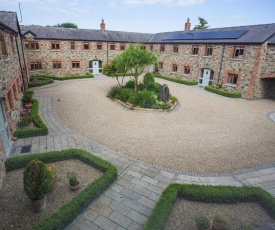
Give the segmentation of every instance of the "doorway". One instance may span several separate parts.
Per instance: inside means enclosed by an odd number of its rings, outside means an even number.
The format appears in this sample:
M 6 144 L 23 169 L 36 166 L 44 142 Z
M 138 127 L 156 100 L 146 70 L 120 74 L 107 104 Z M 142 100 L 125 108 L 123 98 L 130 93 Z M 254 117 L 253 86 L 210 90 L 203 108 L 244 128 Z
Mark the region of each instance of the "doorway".
M 98 74 L 102 73 L 102 61 L 98 60 L 93 60 L 89 61 L 89 71 L 94 74 Z
M 2 99 L 0 99 L 0 138 L 2 142 L 3 147 L 5 154 L 5 156 L 8 156 L 10 148 L 11 135 L 10 132 L 8 122 L 6 116 L 5 110 L 4 108 L 4 104 Z
M 201 74 L 199 80 L 199 85 L 201 86 L 205 86 L 212 85 L 214 75 L 214 71 L 210 69 L 206 68 L 205 68 L 201 70 Z

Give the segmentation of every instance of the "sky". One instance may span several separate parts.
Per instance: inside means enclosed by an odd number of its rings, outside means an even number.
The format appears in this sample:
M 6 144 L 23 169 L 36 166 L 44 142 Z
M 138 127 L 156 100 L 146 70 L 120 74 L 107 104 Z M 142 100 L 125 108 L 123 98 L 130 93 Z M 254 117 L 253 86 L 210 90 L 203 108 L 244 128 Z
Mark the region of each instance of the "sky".
M 21 20 L 18 2 L 21 4 L 22 20 L 21 25 L 53 25 L 58 23 L 71 22 L 78 24 L 78 28 L 91 29 L 100 29 L 101 19 L 105 19 L 106 30 L 153 33 L 184 30 L 184 24 L 189 16 L 192 28 L 198 24 L 198 17 L 202 17 L 208 21 L 209 28 L 213 28 L 248 25 L 275 23 L 275 0 L 109 0 L 29 0 L 0 0 L 0 10 L 17 12 L 19 21 Z

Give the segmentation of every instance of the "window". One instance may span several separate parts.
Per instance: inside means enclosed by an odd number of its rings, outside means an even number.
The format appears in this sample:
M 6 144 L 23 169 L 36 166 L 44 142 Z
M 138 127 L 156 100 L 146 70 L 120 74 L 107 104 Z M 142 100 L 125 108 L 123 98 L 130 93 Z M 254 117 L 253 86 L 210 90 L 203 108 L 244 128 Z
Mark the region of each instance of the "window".
M 206 46 L 206 51 L 205 55 L 208 56 L 212 56 L 213 52 L 213 46 Z
M 120 50 L 125 50 L 125 45 L 126 44 L 122 43 L 120 45 Z
M 102 43 L 97 43 L 97 50 L 102 50 Z
M 173 64 L 172 67 L 172 72 L 177 72 L 178 70 L 178 65 L 177 64 Z
M 10 37 L 10 38 L 12 49 L 13 54 L 15 54 L 14 40 L 14 38 L 11 34 Z
M 154 47 L 152 43 L 150 46 L 150 51 L 154 51 L 153 50 Z
M 5 42 L 4 35 L 0 34 L 0 55 L 7 55 L 6 43 Z
M 188 66 L 184 66 L 184 74 L 190 74 L 190 67 Z
M 238 74 L 228 74 L 227 83 L 229 84 L 236 85 L 238 80 Z
M 53 69 L 61 69 L 61 61 L 54 61 L 52 62 L 53 64 Z
M 80 61 L 72 61 L 72 68 L 80 68 Z
M 115 50 L 115 43 L 110 43 L 110 50 Z
M 178 45 L 173 45 L 173 53 L 178 53 L 179 48 Z
M 246 48 L 243 46 L 238 46 L 240 47 L 235 47 L 234 52 L 234 54 L 233 58 L 242 58 L 244 54 L 244 50 Z
M 199 46 L 197 45 L 193 45 L 192 48 L 192 55 L 198 55 L 199 51 Z
M 30 62 L 30 69 L 33 70 L 37 70 L 42 69 L 42 65 L 41 62 Z
M 142 44 L 140 48 L 142 50 L 146 50 L 146 45 Z
M 85 50 L 89 50 L 89 42 L 84 42 L 83 45 L 83 49 Z
M 39 45 L 38 41 L 27 41 L 29 42 L 25 42 L 25 46 L 27 50 L 35 50 L 39 49 Z
M 160 70 L 163 69 L 163 62 L 159 62 L 158 65 L 158 67 Z
M 51 48 L 55 50 L 56 50 L 60 49 L 60 45 L 59 41 L 52 41 L 51 44 Z
M 160 46 L 160 52 L 165 52 L 165 45 L 164 44 Z
M 73 41 L 71 42 L 70 43 L 71 50 L 75 50 L 75 42 Z

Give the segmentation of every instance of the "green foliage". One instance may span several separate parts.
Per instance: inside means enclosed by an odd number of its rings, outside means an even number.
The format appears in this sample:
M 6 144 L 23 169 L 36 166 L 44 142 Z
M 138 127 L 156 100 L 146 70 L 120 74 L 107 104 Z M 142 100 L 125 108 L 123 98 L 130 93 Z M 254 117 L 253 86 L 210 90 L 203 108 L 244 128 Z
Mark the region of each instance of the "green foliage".
M 34 76 L 30 77 L 31 80 L 35 79 L 42 80 L 42 82 L 29 82 L 29 84 L 28 84 L 30 88 L 32 87 L 36 87 L 45 85 L 53 83 L 54 81 L 51 79 L 46 78 L 42 77 L 37 77 Z
M 69 178 L 69 182 L 70 186 L 74 186 L 78 185 L 78 183 L 77 179 L 75 175 L 74 175 Z
M 207 91 L 218 94 L 224 96 L 234 98 L 241 98 L 242 96 L 241 92 L 230 92 L 223 89 L 217 88 L 216 88 L 213 86 L 205 86 L 204 90 L 205 89 Z
M 174 104 L 178 101 L 177 97 L 170 95 L 169 98 L 172 102 Z
M 209 220 L 206 216 L 197 216 L 195 220 L 197 226 L 204 229 L 209 229 L 211 226 L 211 224 Z
M 112 98 L 110 99 L 117 98 L 115 99 L 120 99 L 121 88 L 117 86 L 113 87 L 109 90 L 109 91 L 107 95 L 107 97 Z
M 138 96 L 136 95 L 132 95 L 129 99 L 128 101 L 135 106 L 138 105 L 139 99 L 138 101 Z
M 51 26 L 53 27 L 57 27 L 70 28 L 78 28 L 77 24 L 70 22 L 67 22 L 63 23 L 59 24 L 61 23 L 59 23 L 55 25 Z
M 27 91 L 24 91 L 22 99 L 23 103 L 32 103 L 33 99 L 34 92 L 30 90 L 25 90 Z
M 24 183 L 24 190 L 28 197 L 32 200 L 38 200 L 43 198 L 48 192 L 51 185 L 51 180 L 50 173 L 45 163 L 44 163 L 38 159 L 34 159 L 28 163 L 24 171 L 24 175 L 23 179 Z
M 83 76 L 70 76 L 58 77 L 54 76 L 40 75 L 35 75 L 31 77 L 33 77 L 48 78 L 46 79 L 58 80 L 62 81 L 74 79 L 79 79 L 94 78 L 94 75 L 92 74 L 87 74 Z
M 137 97 L 138 101 L 138 105 L 142 108 L 151 108 L 155 103 L 156 105 L 156 100 L 154 96 L 153 92 L 145 90 L 141 91 L 139 91 Z
M 134 89 L 135 87 L 135 81 L 133 80 L 129 80 L 127 83 L 126 81 L 125 88 L 129 88 Z
M 145 226 L 143 230 L 157 230 L 162 229 L 166 219 L 173 207 L 175 199 L 179 196 L 187 200 L 202 202 L 213 203 L 227 203 L 250 202 L 256 202 L 260 204 L 270 216 L 274 219 L 275 217 L 275 198 L 267 192 L 262 189 L 258 187 L 245 187 L 223 186 L 213 186 L 186 184 L 170 184 L 163 192 L 153 212 Z
M 128 101 L 128 100 L 134 93 L 132 89 L 122 88 L 120 92 L 120 99 L 125 102 Z
M 149 83 L 154 83 L 155 81 L 155 79 L 153 73 L 149 72 L 145 74 L 143 78 L 143 82 L 146 87 Z
M 25 138 L 29 137 L 47 135 L 48 133 L 48 129 L 46 125 L 43 122 L 38 113 L 38 101 L 35 99 L 33 99 L 33 105 L 31 111 L 31 116 L 32 120 L 36 127 L 34 128 L 25 128 L 19 129 L 14 132 L 13 136 L 20 138 Z
M 203 19 L 205 18 L 198 17 L 199 23 L 199 25 L 195 25 L 194 30 L 205 29 L 206 29 L 210 26 L 206 25 L 208 24 L 207 20 Z
M 214 215 L 212 224 L 213 224 L 214 227 L 215 225 L 215 229 L 220 230 L 226 230 L 228 226 L 229 220 L 228 218 L 224 213 L 220 212 L 216 212 Z
M 171 77 L 169 77 L 161 75 L 155 75 L 155 77 L 164 79 L 170 81 L 182 84 L 189 85 L 197 85 L 198 83 L 197 81 L 189 80 L 179 79 Z
M 68 149 L 68 150 L 59 151 L 61 152 L 56 151 L 44 153 L 33 154 L 10 158 L 5 160 L 5 167 L 7 171 L 18 169 L 26 166 L 28 162 L 36 158 L 48 163 L 71 159 L 77 159 L 105 173 L 100 178 L 89 184 L 87 186 L 68 202 L 58 209 L 55 213 L 43 220 L 37 225 L 32 230 L 45 230 L 52 229 L 59 230 L 63 229 L 75 219 L 79 214 L 83 212 L 90 203 L 96 199 L 116 180 L 117 174 L 117 168 L 110 163 L 83 150 L 77 149 Z
M 29 125 L 32 121 L 32 117 L 31 116 L 29 117 L 21 117 L 19 122 L 18 123 L 18 127 L 25 127 Z
M 144 86 L 145 88 L 150 91 L 153 91 L 158 94 L 159 92 L 159 90 L 161 86 L 162 85 L 156 82 L 150 82 L 146 84 L 144 84 Z
M 117 72 L 116 63 L 117 63 L 116 59 L 113 59 L 112 61 L 108 63 L 103 66 L 103 74 L 107 76 L 112 77 L 117 76 Z

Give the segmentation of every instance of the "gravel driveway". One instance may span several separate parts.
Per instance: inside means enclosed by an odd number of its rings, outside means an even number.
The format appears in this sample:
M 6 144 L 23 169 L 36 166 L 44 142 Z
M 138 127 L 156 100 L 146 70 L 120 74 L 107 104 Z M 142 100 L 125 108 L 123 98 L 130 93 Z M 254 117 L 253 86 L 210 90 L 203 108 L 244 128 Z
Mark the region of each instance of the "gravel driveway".
M 100 76 L 93 79 L 74 81 L 66 81 L 52 87 L 37 89 L 35 95 L 46 95 L 54 98 L 57 112 L 62 121 L 70 128 L 86 137 L 110 148 L 144 161 L 167 167 L 181 170 L 185 172 L 195 172 L 203 174 L 221 172 L 225 173 L 275 161 L 275 125 L 267 117 L 267 113 L 275 111 L 275 99 L 251 100 L 225 98 L 206 91 L 197 86 L 186 86 L 156 78 L 158 82 L 168 84 L 171 94 L 176 96 L 180 100 L 177 108 L 171 112 L 145 111 L 129 110 L 125 108 L 106 97 L 108 90 L 117 83 L 114 79 Z

